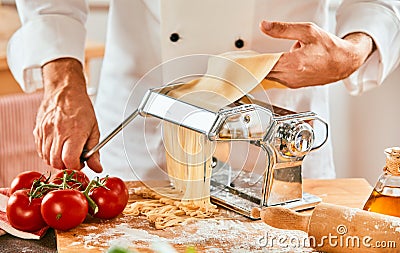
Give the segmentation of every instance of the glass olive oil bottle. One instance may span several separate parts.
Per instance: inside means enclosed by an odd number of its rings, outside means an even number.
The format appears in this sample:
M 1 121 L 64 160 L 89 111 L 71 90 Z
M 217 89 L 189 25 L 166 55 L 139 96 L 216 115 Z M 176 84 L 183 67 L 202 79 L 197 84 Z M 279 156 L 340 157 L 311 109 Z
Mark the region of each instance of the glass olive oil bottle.
M 400 147 L 393 147 L 385 149 L 386 159 L 386 165 L 383 173 L 379 178 L 372 192 L 363 209 L 369 211 L 400 217 Z

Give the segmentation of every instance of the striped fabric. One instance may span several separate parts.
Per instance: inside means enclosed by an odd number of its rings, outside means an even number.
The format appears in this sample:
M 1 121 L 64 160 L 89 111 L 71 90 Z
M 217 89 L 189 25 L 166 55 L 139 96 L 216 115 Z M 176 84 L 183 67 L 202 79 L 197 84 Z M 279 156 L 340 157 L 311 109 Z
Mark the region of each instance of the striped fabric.
M 8 187 L 15 176 L 21 172 L 29 170 L 33 170 L 43 172 L 49 172 L 51 169 L 42 160 L 37 154 L 34 142 L 33 132 L 37 111 L 43 94 L 40 92 L 28 94 L 17 94 L 0 96 L 0 187 Z

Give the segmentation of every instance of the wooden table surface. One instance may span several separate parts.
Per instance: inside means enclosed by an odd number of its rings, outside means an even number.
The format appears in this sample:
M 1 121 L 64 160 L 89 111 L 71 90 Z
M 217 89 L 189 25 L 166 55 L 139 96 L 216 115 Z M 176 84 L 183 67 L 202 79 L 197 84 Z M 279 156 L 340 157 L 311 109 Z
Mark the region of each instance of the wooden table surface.
M 165 231 L 156 230 L 145 220 L 130 216 L 126 217 L 123 216 L 109 221 L 91 221 L 67 232 L 56 231 L 57 239 L 57 248 L 59 253 L 68 252 L 104 252 L 109 246 L 109 241 L 115 241 L 117 237 L 126 238 L 126 230 L 130 230 L 130 235 L 143 232 L 143 236 L 154 236 L 157 238 L 166 238 L 170 241 L 170 236 L 189 236 L 182 231 L 189 228 L 179 226 L 171 228 Z M 304 191 L 314 194 L 322 198 L 324 202 L 342 205 L 350 207 L 362 207 L 369 195 L 372 189 L 365 179 L 351 179 L 320 180 L 304 179 Z M 249 240 L 256 241 L 263 228 L 259 227 L 261 221 L 253 221 L 239 217 L 241 229 L 245 230 L 242 234 L 246 240 L 247 246 Z M 239 238 L 234 242 L 227 240 L 224 241 L 224 235 L 221 233 L 221 240 L 213 241 L 213 245 L 214 249 L 222 249 L 224 253 L 226 249 L 230 249 L 229 243 L 233 243 L 236 248 L 243 238 Z M 202 252 L 210 245 L 196 244 L 196 248 Z M 184 252 L 184 248 L 174 244 L 174 246 L 179 252 Z M 140 252 L 153 252 L 150 250 L 145 250 L 141 249 Z M 215 222 L 210 221 L 210 226 L 215 225 Z M 136 241 L 133 242 L 127 239 L 132 246 Z M 205 241 L 204 244 L 210 244 L 210 241 Z M 247 233 L 254 230 L 254 233 Z M 236 229 L 231 227 L 228 229 Z
M 325 180 L 309 179 L 305 179 L 303 186 L 304 191 L 318 196 L 322 198 L 323 202 L 341 205 L 345 206 L 350 207 L 362 208 L 364 204 L 369 196 L 372 190 L 372 188 L 368 182 L 364 179 L 360 178 L 345 178 L 341 179 Z

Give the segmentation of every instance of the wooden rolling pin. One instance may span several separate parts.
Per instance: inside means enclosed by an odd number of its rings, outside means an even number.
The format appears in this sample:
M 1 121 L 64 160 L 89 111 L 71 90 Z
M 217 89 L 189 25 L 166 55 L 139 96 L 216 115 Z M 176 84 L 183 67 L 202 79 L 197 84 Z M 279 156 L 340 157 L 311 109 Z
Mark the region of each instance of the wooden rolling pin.
M 300 214 L 284 207 L 268 207 L 261 210 L 253 209 L 253 215 L 259 216 L 264 222 L 273 227 L 282 229 L 299 230 L 307 232 L 309 237 L 310 246 L 319 251 L 337 253 L 356 252 L 364 253 L 371 252 L 400 252 L 400 218 L 366 211 L 359 209 L 323 203 L 319 203 L 314 210 L 311 215 Z

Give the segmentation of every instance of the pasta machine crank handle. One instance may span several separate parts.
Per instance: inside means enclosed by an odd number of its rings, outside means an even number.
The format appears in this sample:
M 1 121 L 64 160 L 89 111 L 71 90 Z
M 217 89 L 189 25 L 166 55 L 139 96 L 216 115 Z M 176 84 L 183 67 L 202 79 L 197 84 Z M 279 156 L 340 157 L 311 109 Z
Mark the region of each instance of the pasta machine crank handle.
M 89 151 L 85 150 L 83 150 L 81 157 L 81 162 L 85 161 L 91 156 L 99 150 L 114 137 L 126 126 L 134 119 L 136 118 L 139 113 L 139 110 L 137 109 L 127 118 L 118 126 L 107 136 L 100 142 L 90 150 Z

